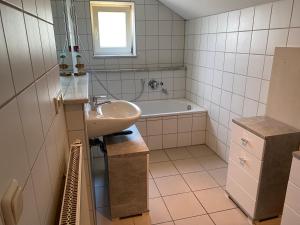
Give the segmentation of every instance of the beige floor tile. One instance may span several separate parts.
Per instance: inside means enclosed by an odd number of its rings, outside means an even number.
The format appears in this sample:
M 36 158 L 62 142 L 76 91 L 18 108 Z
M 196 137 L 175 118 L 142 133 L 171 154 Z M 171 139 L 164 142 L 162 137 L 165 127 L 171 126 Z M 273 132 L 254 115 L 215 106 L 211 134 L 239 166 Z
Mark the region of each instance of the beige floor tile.
M 281 218 L 274 218 L 276 219 L 272 219 L 260 222 L 254 223 L 257 225 L 280 225 L 281 223 Z
M 205 145 L 196 145 L 194 146 L 187 146 L 186 148 L 189 153 L 194 157 L 198 158 L 199 157 L 215 155 L 215 153 L 209 148 Z
M 133 217 L 134 225 L 151 225 L 151 219 L 149 213 L 146 213 L 141 216 L 139 216 Z
M 200 191 L 195 192 L 196 197 L 197 197 L 202 205 L 208 213 L 210 213 L 231 209 L 236 208 L 236 206 L 229 198 L 225 196 L 225 191 L 221 188 L 211 188 L 213 189 L 208 189 Z
M 175 148 L 167 149 L 165 150 L 171 160 L 185 159 L 190 158 L 192 157 L 186 149 L 185 147 L 178 147 L 180 148 Z
M 148 175 L 148 179 L 153 179 L 153 178 L 150 172 L 150 170 L 149 168 Z
M 169 161 L 170 160 L 165 152 L 166 151 L 160 150 L 152 150 L 151 152 L 150 150 L 150 154 L 149 161 L 150 163 L 159 162 Z
M 124 219 L 120 219 L 122 220 L 117 219 L 111 220 L 109 212 L 109 208 L 99 208 L 97 209 L 96 210 L 96 214 L 97 224 L 100 225 L 134 225 L 134 222 L 132 218 Z
M 227 172 L 227 168 L 219 168 L 221 169 L 210 170 L 209 173 L 220 186 L 225 186 L 226 184 Z
M 192 173 L 184 174 L 182 175 L 185 180 L 189 186 L 193 191 L 201 190 L 211 188 L 218 187 L 218 185 L 210 175 L 206 172 L 195 172 L 197 173 Z
M 227 163 L 217 156 L 215 155 L 213 156 L 208 156 L 199 158 L 199 160 L 202 166 L 207 170 L 212 170 L 221 168 L 225 168 L 227 167 Z
M 175 225 L 214 225 L 214 224 L 211 219 L 210 219 L 208 215 L 201 215 L 203 216 L 198 216 L 185 219 L 178 220 L 174 221 L 175 223 Z
M 164 223 L 160 223 L 159 225 L 174 225 L 174 223 L 172 222 L 168 222 Z
M 98 208 L 103 207 L 107 207 L 109 202 L 108 199 L 108 192 L 107 187 L 95 187 L 95 195 L 96 207 Z
M 228 210 L 211 214 L 210 215 L 210 216 L 216 225 L 249 225 L 247 218 L 239 209 L 231 209 L 233 210 Z
M 205 211 L 194 195 L 193 193 L 183 193 L 185 194 L 181 194 L 163 197 L 163 198 L 172 217 L 175 220 L 205 214 Z
M 173 162 L 175 166 L 181 174 L 182 173 L 189 173 L 193 172 L 202 171 L 204 170 L 199 161 L 198 161 L 194 159 L 186 159 L 182 160 L 178 160 L 174 161 Z
M 160 197 L 160 194 L 158 189 L 153 179 L 149 179 L 149 198 L 155 198 Z
M 153 199 L 150 199 L 149 202 L 149 208 L 150 212 L 151 224 L 155 224 L 160 223 L 172 221 L 171 217 L 162 199 L 163 198 L 157 198 Z
M 155 178 L 155 183 L 156 183 L 159 190 L 162 195 L 163 196 L 181 193 L 190 192 L 190 189 L 183 179 L 180 175 L 175 175 L 177 176 L 171 176 L 159 178 Z
M 150 166 L 150 171 L 153 178 L 162 177 L 167 176 L 180 174 L 171 162 L 161 162 L 159 163 L 150 163 L 149 168 Z

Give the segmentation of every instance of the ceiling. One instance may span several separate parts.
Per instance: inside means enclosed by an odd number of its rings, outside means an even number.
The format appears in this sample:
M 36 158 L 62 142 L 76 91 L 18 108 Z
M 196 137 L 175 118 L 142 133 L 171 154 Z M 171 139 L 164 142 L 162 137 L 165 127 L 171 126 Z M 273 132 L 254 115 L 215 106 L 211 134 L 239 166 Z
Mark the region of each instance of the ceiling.
M 184 18 L 186 19 L 190 19 L 199 17 L 204 16 L 216 14 L 223 12 L 244 8 L 256 5 L 274 1 L 275 0 L 158 0 L 161 2 Z

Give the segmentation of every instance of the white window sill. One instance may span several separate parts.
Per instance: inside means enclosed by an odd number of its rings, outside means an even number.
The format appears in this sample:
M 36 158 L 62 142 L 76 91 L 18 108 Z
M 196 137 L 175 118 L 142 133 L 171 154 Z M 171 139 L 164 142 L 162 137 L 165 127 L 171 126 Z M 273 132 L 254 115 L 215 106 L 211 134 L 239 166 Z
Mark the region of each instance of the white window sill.
M 135 54 L 122 54 L 118 55 L 94 55 L 93 58 L 113 58 L 128 57 L 137 57 L 137 55 Z

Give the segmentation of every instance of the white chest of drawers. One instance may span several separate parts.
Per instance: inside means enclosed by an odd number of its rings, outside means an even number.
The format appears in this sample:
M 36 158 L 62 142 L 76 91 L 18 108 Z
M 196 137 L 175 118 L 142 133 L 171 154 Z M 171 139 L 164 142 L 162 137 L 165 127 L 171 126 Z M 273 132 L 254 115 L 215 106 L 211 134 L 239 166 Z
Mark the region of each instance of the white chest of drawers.
M 253 221 L 266 219 L 280 215 L 282 212 L 289 174 L 292 158 L 292 152 L 298 149 L 300 141 L 300 132 L 297 130 L 282 123 L 267 117 L 252 117 L 233 120 L 228 172 L 226 190 L 228 194 L 240 207 L 248 216 Z
M 299 174 L 300 170 L 300 151 L 294 153 L 294 157 L 292 163 L 289 180 L 284 207 L 283 215 L 282 218 L 281 225 L 299 225 L 300 223 L 300 178 Z

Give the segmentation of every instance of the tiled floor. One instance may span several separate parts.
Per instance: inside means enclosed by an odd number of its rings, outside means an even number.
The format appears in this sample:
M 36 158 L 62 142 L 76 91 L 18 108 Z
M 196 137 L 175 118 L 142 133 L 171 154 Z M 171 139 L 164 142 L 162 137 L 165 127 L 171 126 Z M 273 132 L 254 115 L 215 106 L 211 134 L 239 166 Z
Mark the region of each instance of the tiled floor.
M 222 160 L 212 151 L 203 144 L 198 146 L 184 147 L 172 149 L 150 151 L 150 158 L 149 189 L 149 204 L 150 212 L 141 216 L 126 219 L 110 221 L 106 187 L 104 179 L 104 164 L 103 159 L 98 157 L 95 161 L 95 186 L 98 225 L 149 225 L 153 224 L 168 225 L 249 225 L 246 217 L 231 200 L 226 197 L 224 191 L 226 183 L 227 164 Z M 260 223 L 258 225 L 280 225 L 280 220 L 276 219 Z

